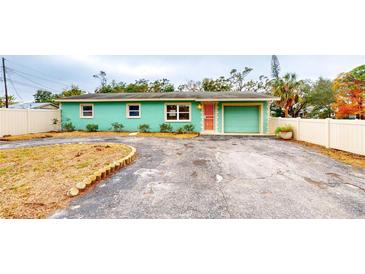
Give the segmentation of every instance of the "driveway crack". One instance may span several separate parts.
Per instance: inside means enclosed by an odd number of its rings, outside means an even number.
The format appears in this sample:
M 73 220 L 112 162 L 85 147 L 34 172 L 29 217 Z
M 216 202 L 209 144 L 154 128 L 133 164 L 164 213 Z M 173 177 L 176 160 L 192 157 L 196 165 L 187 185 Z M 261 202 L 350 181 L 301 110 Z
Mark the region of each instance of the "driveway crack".
M 223 197 L 223 201 L 224 201 L 227 212 L 230 218 L 232 218 L 232 216 L 229 205 L 227 199 L 227 198 L 221 186 L 218 186 L 218 190 L 222 196 Z
M 365 188 L 358 186 L 358 185 L 346 182 L 343 182 L 343 184 L 349 185 L 357 188 L 363 191 L 364 192 L 365 192 Z

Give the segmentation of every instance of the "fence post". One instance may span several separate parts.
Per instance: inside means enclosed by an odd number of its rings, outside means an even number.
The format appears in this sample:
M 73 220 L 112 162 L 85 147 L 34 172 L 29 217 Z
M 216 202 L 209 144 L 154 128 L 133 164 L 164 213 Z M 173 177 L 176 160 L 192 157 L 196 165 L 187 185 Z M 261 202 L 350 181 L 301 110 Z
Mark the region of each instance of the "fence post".
M 3 135 L 3 134 L 2 131 L 3 133 L 2 124 L 4 126 L 2 122 L 2 115 L 3 113 L 1 108 L 0 111 L 0 137 L 4 136 Z
M 31 120 L 30 115 L 30 109 L 26 109 L 27 124 L 27 130 L 26 134 L 30 133 L 30 118 Z
M 297 135 L 295 139 L 297 140 L 301 140 L 300 135 L 300 127 L 301 117 L 297 117 Z
M 331 118 L 327 118 L 325 119 L 326 123 L 325 125 L 326 131 L 326 148 L 330 148 L 330 137 L 331 139 L 330 132 L 331 120 L 332 120 Z

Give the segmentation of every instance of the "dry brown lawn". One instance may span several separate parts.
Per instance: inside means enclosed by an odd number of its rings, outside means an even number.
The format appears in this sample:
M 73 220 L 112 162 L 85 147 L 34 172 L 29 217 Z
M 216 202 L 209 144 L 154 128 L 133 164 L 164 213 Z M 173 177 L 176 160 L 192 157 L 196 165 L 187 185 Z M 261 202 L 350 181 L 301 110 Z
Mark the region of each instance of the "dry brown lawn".
M 0 218 L 42 218 L 46 217 L 57 209 L 65 207 L 71 198 L 67 197 L 67 191 L 78 182 L 83 180 L 98 170 L 118 159 L 125 157 L 131 151 L 130 147 L 120 144 L 100 143 L 96 144 L 84 143 L 82 144 L 67 144 L 0 150 Z
M 334 149 L 326 148 L 322 146 L 305 142 L 303 141 L 291 140 L 291 142 L 294 142 L 321 153 L 341 162 L 360 168 L 365 168 L 365 156 L 359 155 L 344 151 Z
M 130 132 L 118 132 L 104 131 L 96 132 L 76 131 L 71 132 L 57 132 L 39 133 L 19 135 L 9 136 L 0 137 L 0 141 L 15 141 L 35 139 L 42 138 L 64 138 L 81 137 L 104 136 L 130 136 Z M 200 134 L 194 133 L 188 134 L 166 133 L 161 133 L 155 132 L 157 133 L 139 133 L 131 136 L 144 137 L 154 137 L 177 138 L 191 138 L 196 137 Z

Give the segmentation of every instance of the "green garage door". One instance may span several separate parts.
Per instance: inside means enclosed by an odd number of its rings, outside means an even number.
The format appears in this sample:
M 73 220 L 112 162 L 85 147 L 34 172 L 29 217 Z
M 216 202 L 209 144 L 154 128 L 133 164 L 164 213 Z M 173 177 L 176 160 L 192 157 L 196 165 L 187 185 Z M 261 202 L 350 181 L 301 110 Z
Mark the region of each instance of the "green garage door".
M 259 133 L 259 108 L 256 106 L 224 106 L 224 133 Z

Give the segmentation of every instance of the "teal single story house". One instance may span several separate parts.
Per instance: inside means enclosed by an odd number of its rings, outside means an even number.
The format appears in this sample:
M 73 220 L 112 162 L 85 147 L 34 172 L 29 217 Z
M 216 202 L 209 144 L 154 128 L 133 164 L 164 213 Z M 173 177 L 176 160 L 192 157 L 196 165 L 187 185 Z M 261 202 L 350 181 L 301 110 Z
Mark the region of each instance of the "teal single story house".
M 259 93 L 235 92 L 170 92 L 168 93 L 95 93 L 69 97 L 58 100 L 60 104 L 62 123 L 70 120 L 77 130 L 85 130 L 87 124 L 97 124 L 100 130 L 107 131 L 112 129 L 112 123 L 117 122 L 123 124 L 125 131 L 137 131 L 140 124 L 149 124 L 151 132 L 159 132 L 161 123 L 169 123 L 175 130 L 187 124 L 192 124 L 196 132 L 203 134 L 268 134 L 268 118 L 270 114 L 270 103 L 278 98 Z

